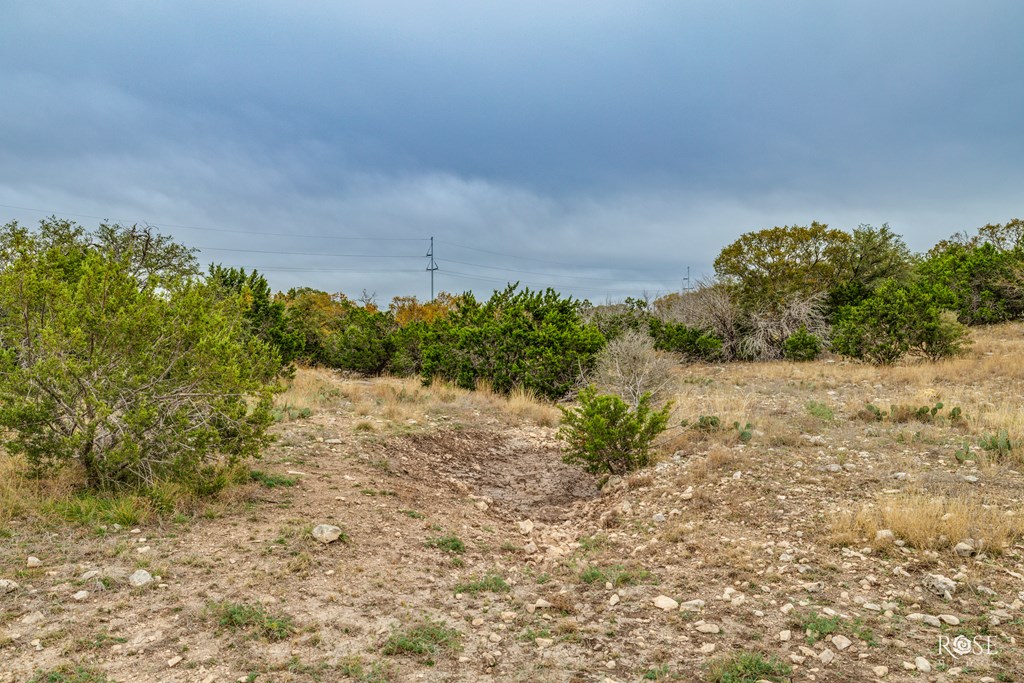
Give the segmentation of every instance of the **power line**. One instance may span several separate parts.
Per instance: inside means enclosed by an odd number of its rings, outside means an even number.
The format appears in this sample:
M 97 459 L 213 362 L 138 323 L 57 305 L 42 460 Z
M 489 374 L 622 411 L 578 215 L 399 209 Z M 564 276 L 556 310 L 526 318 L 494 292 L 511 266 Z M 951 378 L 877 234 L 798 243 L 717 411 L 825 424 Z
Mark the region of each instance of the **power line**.
M 624 282 L 629 282 L 643 284 L 649 284 L 651 280 L 634 280 L 618 278 L 610 278 L 570 275 L 540 272 L 523 270 L 478 264 L 450 259 L 446 259 L 442 262 L 446 262 L 494 270 L 543 276 L 548 277 L 556 277 L 595 281 Z
M 520 256 L 471 246 L 443 240 L 438 240 L 439 244 L 445 244 L 468 250 L 521 260 L 530 261 L 551 265 L 570 267 L 588 267 L 586 265 L 552 261 Z
M 293 233 L 261 232 L 233 229 L 183 225 L 167 223 L 156 223 L 148 224 L 144 220 L 143 224 L 159 227 L 224 233 L 241 234 L 255 236 L 270 236 L 296 238 L 303 238 L 326 239 L 356 241 L 385 241 L 426 242 L 427 238 L 379 237 L 322 235 Z M 110 218 L 86 214 L 65 212 L 57 212 L 19 206 L 0 204 L 0 207 L 12 209 L 36 212 L 46 215 L 63 215 L 84 218 L 90 218 L 102 221 L 110 220 Z M 126 223 L 127 221 L 117 221 Z
M 259 250 L 232 248 L 204 247 L 194 247 L 200 251 L 217 251 L 247 253 L 272 254 L 286 256 L 323 256 L 347 258 L 389 258 L 416 259 L 423 258 L 418 256 L 406 255 L 368 254 L 345 254 L 321 252 L 290 252 L 275 250 Z

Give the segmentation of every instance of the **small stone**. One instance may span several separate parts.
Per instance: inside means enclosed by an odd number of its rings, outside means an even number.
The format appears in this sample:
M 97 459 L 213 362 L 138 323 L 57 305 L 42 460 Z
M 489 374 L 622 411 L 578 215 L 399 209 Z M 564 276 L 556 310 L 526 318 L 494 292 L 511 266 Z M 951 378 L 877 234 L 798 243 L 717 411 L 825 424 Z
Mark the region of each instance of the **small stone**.
M 696 611 L 702 609 L 705 605 L 705 601 L 701 599 L 693 599 L 680 604 L 680 610 L 685 611 Z
M 887 529 L 881 529 L 876 532 L 875 539 L 876 542 L 891 542 L 895 540 L 894 531 Z
M 30 555 L 27 559 L 27 567 L 32 568 L 37 568 L 42 565 L 42 561 L 38 558 Z
M 778 637 L 781 642 L 787 642 L 791 640 L 791 630 L 784 630 L 780 632 Z
M 529 535 L 533 530 L 535 525 L 533 521 L 529 519 L 517 522 L 520 533 L 524 535 Z
M 829 649 L 825 649 L 827 650 L 822 651 L 818 656 L 819 661 L 824 665 L 828 665 L 834 660 L 836 656 L 834 652 Z
M 661 523 L 665 522 L 666 518 L 665 514 L 661 513 L 655 513 L 651 519 L 656 523 Z
M 974 546 L 968 543 L 964 542 L 959 542 L 954 548 L 955 553 L 959 556 L 964 557 L 969 557 L 974 554 L 975 550 Z
M 498 643 L 502 640 L 501 636 L 496 633 L 492 633 L 488 635 L 488 640 L 493 643 Z
M 952 626 L 956 626 L 960 624 L 960 619 L 954 615 L 948 614 L 940 614 L 938 617 L 941 621 L 947 624 Z
M 931 615 L 923 615 L 922 622 L 930 626 L 937 628 L 941 627 L 941 622 L 938 617 Z
M 658 608 L 664 611 L 671 611 L 679 609 L 679 603 L 675 600 L 667 596 L 660 595 L 653 599 L 653 604 Z
M 544 648 L 549 647 L 553 645 L 554 641 L 553 639 L 537 637 L 535 640 L 535 644 L 540 648 Z
M 872 669 L 873 674 L 878 678 L 883 678 L 888 674 L 889 670 L 887 666 L 874 666 Z
M 930 663 L 924 656 L 919 656 L 915 658 L 914 664 L 917 670 L 923 673 L 928 673 L 933 669 Z
M 15 591 L 19 588 L 19 584 L 12 580 L 6 579 L 0 579 L 0 594 L 3 594 Z
M 708 643 L 703 645 L 698 649 L 701 654 L 711 654 L 715 652 L 716 648 L 716 644 L 712 643 Z
M 515 612 L 510 611 L 506 611 L 501 613 L 501 617 L 502 621 L 506 623 L 510 623 L 516 620 L 517 616 Z
M 82 574 L 79 578 L 79 580 L 84 581 L 89 581 L 99 576 L 100 572 L 97 570 L 89 570 Z
M 838 651 L 843 651 L 850 647 L 852 641 L 846 637 L 842 635 L 836 635 L 832 637 L 831 641 Z
M 794 608 L 793 603 L 786 603 L 780 608 L 780 612 L 785 615 L 790 613 Z
M 81 590 L 72 595 L 72 598 L 77 601 L 81 601 L 86 599 L 89 595 L 89 591 Z
M 167 667 L 172 668 L 182 661 L 182 656 L 175 656 L 167 661 Z
M 488 510 L 488 505 L 486 502 L 481 500 L 482 501 L 478 501 L 473 505 L 479 510 L 484 511 Z
M 153 577 L 149 572 L 143 569 L 138 569 L 128 577 L 129 584 L 134 587 L 141 587 L 153 582 Z
M 324 524 L 319 524 L 312 531 L 312 536 L 321 543 L 328 544 L 337 540 L 342 536 L 342 529 L 334 525 Z
M 612 594 L 610 598 L 609 599 L 609 604 L 610 606 L 614 606 L 618 604 L 620 600 L 620 596 L 616 593 L 617 594 Z
M 940 574 L 926 574 L 922 582 L 924 587 L 936 595 L 945 599 L 951 599 L 956 590 L 957 585 L 955 581 Z
M 26 615 L 21 619 L 21 623 L 27 625 L 34 625 L 42 622 L 45 618 L 41 611 L 36 611 Z
M 710 634 L 717 634 L 721 632 L 720 628 L 717 624 L 711 623 L 697 622 L 695 625 L 696 630 L 701 633 Z
M 865 602 L 862 606 L 864 609 L 877 612 L 881 612 L 882 610 L 881 606 L 877 604 L 873 603 Z

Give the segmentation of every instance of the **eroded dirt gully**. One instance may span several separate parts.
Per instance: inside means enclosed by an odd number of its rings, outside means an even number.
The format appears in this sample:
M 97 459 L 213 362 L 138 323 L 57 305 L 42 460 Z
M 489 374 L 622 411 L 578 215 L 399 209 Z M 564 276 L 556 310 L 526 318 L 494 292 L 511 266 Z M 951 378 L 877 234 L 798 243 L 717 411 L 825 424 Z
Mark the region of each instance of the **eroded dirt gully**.
M 356 680 L 505 680 L 519 677 L 523 662 L 504 654 L 509 648 L 533 651 L 536 645 L 518 640 L 514 624 L 498 620 L 500 639 L 474 637 L 473 616 L 513 608 L 524 572 L 531 572 L 522 546 L 527 539 L 517 522 L 529 520 L 539 527 L 569 519 L 574 504 L 599 494 L 592 477 L 562 463 L 551 428 L 517 426 L 476 409 L 408 425 L 354 413 L 344 401 L 309 418 L 278 425 L 278 441 L 255 467 L 296 481 L 295 486 L 268 488 L 253 485 L 186 524 L 142 525 L 96 537 L 84 529 L 28 530 L 3 545 L 3 567 L 23 567 L 26 555 L 40 556 L 43 567 L 17 570 L 19 589 L 1 596 L 0 681 L 25 681 L 36 673 L 72 664 L 95 669 L 115 681 Z M 428 618 L 465 632 L 456 650 L 425 657 L 381 654 L 390 633 Z M 297 633 L 279 643 L 248 630 L 233 630 L 219 625 L 215 606 L 226 603 L 258 605 L 269 614 L 292 618 Z M 452 586 L 490 573 L 505 577 L 511 591 L 456 597 Z M 319 544 L 309 536 L 310 527 L 323 522 L 343 527 L 348 543 Z M 430 546 L 432 539 L 450 536 L 464 541 L 466 552 L 455 554 Z M 157 579 L 143 588 L 130 588 L 123 578 L 140 566 Z M 90 594 L 80 601 L 69 597 L 81 588 Z M 565 542 L 575 539 L 569 531 L 558 535 Z

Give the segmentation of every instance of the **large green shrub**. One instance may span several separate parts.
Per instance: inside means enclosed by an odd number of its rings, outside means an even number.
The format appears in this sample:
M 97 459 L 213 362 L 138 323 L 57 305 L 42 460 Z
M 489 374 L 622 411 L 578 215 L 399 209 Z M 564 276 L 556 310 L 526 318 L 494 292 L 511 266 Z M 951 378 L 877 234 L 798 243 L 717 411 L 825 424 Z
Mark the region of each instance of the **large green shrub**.
M 634 409 L 617 395 L 599 395 L 591 386 L 579 393 L 577 408 L 561 408 L 563 416 L 558 436 L 564 442 L 565 462 L 582 464 L 589 473 L 623 474 L 649 464 L 651 442 L 666 428 L 670 409 L 668 405 L 657 411 L 652 409 L 650 394 L 643 395 Z
M 323 361 L 330 367 L 367 374 L 380 374 L 387 366 L 391 356 L 391 345 L 389 337 L 394 326 L 390 314 L 350 304 L 344 307 L 344 312 L 330 323 L 330 329 L 324 341 Z
M 649 332 L 657 349 L 677 353 L 690 360 L 714 360 L 720 356 L 723 344 L 722 340 L 709 331 L 689 327 L 681 323 L 667 322 L 654 318 L 649 321 Z
M 1010 250 L 1001 249 L 994 243 L 974 239 L 940 243 L 917 268 L 919 276 L 949 289 L 955 297 L 951 305 L 963 322 L 970 325 L 991 323 L 1020 318 L 1024 313 L 1024 248 L 1017 246 Z
M 841 310 L 832 341 L 832 349 L 840 354 L 882 365 L 895 363 L 909 353 L 935 360 L 962 353 L 968 342 L 966 329 L 949 310 L 955 303 L 955 297 L 947 288 L 919 281 L 906 285 L 893 280 L 882 284 L 873 295 L 855 306 L 848 306 Z
M 191 254 L 146 232 L 107 226 L 108 230 L 89 235 L 75 225 L 51 219 L 34 233 L 10 223 L 0 231 L 0 425 L 7 430 L 6 449 L 23 454 L 37 470 L 76 462 L 93 488 L 148 487 L 163 479 L 184 482 L 200 492 L 225 464 L 257 453 L 267 440 L 265 432 L 272 420 L 269 409 L 280 358 L 266 342 L 245 332 L 244 303 L 237 298 L 226 298 L 197 276 Z
M 783 343 L 783 357 L 788 360 L 795 361 L 810 361 L 818 358 L 822 351 L 822 343 L 819 337 L 809 332 L 806 327 L 802 327 L 785 339 Z
M 570 390 L 579 376 L 591 368 L 595 355 L 603 347 L 604 339 L 597 328 L 582 323 L 579 302 L 571 298 L 562 298 L 553 289 L 537 292 L 511 285 L 503 291 L 496 291 L 488 301 L 480 303 L 470 294 L 464 294 L 448 315 L 432 324 L 423 341 L 421 372 L 427 381 L 439 376 L 471 390 L 481 380 L 487 381 L 496 391 L 504 393 L 520 386 L 548 398 L 560 398 Z

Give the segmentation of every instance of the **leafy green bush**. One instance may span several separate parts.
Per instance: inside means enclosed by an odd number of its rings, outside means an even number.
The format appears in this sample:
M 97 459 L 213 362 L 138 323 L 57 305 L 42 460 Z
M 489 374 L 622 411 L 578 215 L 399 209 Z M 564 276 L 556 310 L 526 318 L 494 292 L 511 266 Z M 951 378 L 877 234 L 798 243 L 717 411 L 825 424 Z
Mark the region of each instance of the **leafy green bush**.
M 387 366 L 391 356 L 389 337 L 394 326 L 389 314 L 350 304 L 344 307 L 344 313 L 332 322 L 332 328 L 324 340 L 324 361 L 330 367 L 373 375 L 380 374 Z
M 993 323 L 1020 318 L 1024 311 L 1024 249 L 1017 245 L 1011 250 L 1001 249 L 995 244 L 974 239 L 942 242 L 935 247 L 917 269 L 921 277 L 946 288 L 954 294 L 952 306 L 963 322 L 969 325 Z
M 812 361 L 819 357 L 822 351 L 822 344 L 819 337 L 809 332 L 806 327 L 802 327 L 785 339 L 783 343 L 783 358 L 792 361 Z
M 650 459 L 649 451 L 652 441 L 667 427 L 670 405 L 656 412 L 650 407 L 650 395 L 642 396 L 634 410 L 619 397 L 612 395 L 598 395 L 592 387 L 580 391 L 578 408 L 562 408 L 563 420 L 558 435 L 565 443 L 565 462 L 582 464 L 589 473 L 622 474 L 647 465 Z
M 238 459 L 256 455 L 268 439 L 266 431 L 272 420 L 270 406 L 280 359 L 268 343 L 245 332 L 243 301 L 225 297 L 196 275 L 191 255 L 174 244 L 145 232 L 110 225 L 92 235 L 72 224 L 50 220 L 36 234 L 11 223 L 0 231 L 0 426 L 9 430 L 6 446 L 11 453 L 23 453 L 36 470 L 73 463 L 82 467 L 91 488 L 146 488 L 162 480 L 182 481 L 199 493 L 224 480 L 223 469 Z
M 722 340 L 709 331 L 688 327 L 681 323 L 667 322 L 652 318 L 649 323 L 649 331 L 654 342 L 655 348 L 680 354 L 689 360 L 714 360 L 720 357 L 723 344 Z
M 840 354 L 882 365 L 895 363 L 909 353 L 935 360 L 960 354 L 968 346 L 967 330 L 947 312 L 956 302 L 949 289 L 919 281 L 906 285 L 890 280 L 879 287 L 875 294 L 855 306 L 848 306 L 841 311 L 834 331 L 832 349 Z
M 561 398 L 571 389 L 577 377 L 592 367 L 595 355 L 604 344 L 604 338 L 595 327 L 582 324 L 580 304 L 571 298 L 562 298 L 551 288 L 542 293 L 524 289 L 517 292 L 517 285 L 511 285 L 503 291 L 497 291 L 482 305 L 470 294 L 463 295 L 448 315 L 432 324 L 424 339 L 422 373 L 427 382 L 438 376 L 469 390 L 475 388 L 479 380 L 486 380 L 498 393 L 506 393 L 518 386 L 548 398 Z

